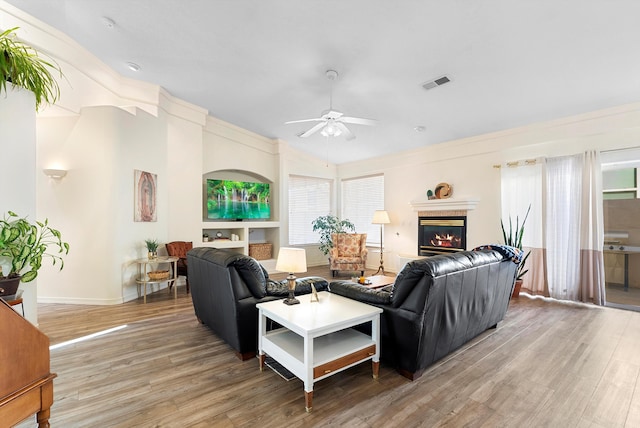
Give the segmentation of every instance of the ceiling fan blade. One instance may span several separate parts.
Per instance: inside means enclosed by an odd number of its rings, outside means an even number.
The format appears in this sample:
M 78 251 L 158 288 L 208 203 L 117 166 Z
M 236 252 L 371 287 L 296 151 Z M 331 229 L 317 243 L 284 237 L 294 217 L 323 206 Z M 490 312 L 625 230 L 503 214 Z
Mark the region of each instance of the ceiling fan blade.
M 313 134 L 325 126 L 326 122 L 322 121 L 323 122 L 318 123 L 308 130 L 302 133 L 298 134 L 298 137 L 304 138 L 309 136 Z
M 373 126 L 377 124 L 377 120 L 371 119 L 360 118 L 352 117 L 346 117 L 344 116 L 337 119 L 342 122 L 354 124 L 363 125 Z
M 333 124 L 341 131 L 344 136 L 346 140 L 352 140 L 356 138 L 354 134 L 342 123 L 338 121 L 337 121 Z
M 285 124 L 290 124 L 307 122 L 322 121 L 326 120 L 322 118 L 314 118 L 312 119 L 308 119 L 289 121 L 285 122 Z

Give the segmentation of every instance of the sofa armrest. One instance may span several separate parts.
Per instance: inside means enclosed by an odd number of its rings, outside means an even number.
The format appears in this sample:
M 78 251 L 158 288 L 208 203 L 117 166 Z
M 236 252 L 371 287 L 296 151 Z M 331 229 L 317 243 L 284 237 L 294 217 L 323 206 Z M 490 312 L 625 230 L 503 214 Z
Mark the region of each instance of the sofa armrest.
M 328 283 L 325 278 L 312 276 L 310 277 L 297 278 L 296 281 L 295 294 L 307 294 L 311 293 L 311 285 L 312 283 L 318 292 L 328 290 Z M 266 285 L 266 292 L 268 296 L 287 296 L 289 291 L 288 288 L 288 282 L 286 279 L 279 281 L 268 279 Z
M 329 288 L 331 292 L 349 298 L 363 302 L 368 303 L 387 305 L 391 303 L 391 292 L 373 289 L 345 280 L 340 281 L 334 281 L 330 283 Z

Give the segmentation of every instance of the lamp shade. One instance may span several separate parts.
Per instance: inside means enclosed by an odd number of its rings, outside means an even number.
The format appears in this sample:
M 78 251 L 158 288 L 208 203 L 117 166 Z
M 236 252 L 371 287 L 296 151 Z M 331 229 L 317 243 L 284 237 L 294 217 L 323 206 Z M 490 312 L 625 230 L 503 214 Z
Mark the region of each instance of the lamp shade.
M 307 271 L 306 257 L 306 252 L 304 249 L 296 248 L 282 247 L 279 251 L 275 269 L 282 272 L 295 273 Z
M 376 210 L 374 213 L 373 217 L 372 224 L 389 224 L 390 222 L 389 216 L 386 210 Z

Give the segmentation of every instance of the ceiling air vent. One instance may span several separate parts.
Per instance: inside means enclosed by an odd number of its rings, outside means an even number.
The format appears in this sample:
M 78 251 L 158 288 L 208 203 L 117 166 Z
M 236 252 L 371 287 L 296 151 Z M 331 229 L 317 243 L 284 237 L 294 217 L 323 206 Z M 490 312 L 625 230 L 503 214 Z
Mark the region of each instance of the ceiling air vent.
M 422 86 L 425 90 L 429 90 L 447 83 L 451 81 L 450 80 L 447 76 L 443 76 L 426 82 L 422 84 Z

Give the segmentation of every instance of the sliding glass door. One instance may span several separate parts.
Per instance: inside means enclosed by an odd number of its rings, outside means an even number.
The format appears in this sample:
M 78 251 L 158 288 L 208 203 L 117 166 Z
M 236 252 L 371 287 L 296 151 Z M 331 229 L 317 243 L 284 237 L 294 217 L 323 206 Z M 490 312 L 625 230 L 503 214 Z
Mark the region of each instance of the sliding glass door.
M 640 168 L 640 149 L 609 152 L 602 153 L 604 241 L 604 259 L 607 306 L 617 307 L 625 309 L 640 310 L 640 195 L 638 185 L 638 168 Z

